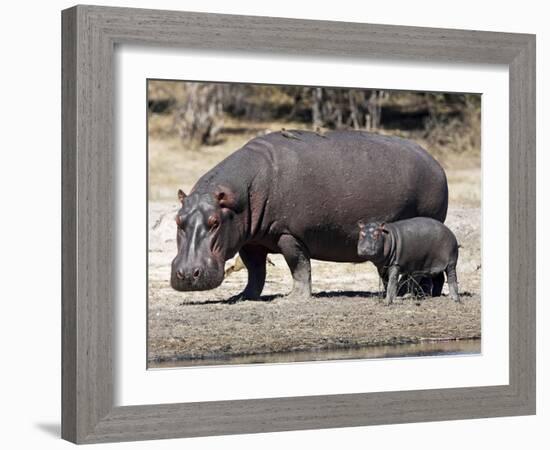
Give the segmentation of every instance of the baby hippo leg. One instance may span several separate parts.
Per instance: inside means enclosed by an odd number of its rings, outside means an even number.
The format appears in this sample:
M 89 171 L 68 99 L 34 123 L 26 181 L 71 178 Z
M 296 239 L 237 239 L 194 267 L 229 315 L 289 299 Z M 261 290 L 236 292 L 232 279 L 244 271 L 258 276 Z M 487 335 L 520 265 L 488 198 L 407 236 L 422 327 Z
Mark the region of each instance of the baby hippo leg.
M 399 266 L 393 264 L 388 270 L 388 283 L 386 297 L 385 301 L 386 305 L 392 304 L 396 296 L 398 284 L 399 272 Z
M 446 270 L 447 277 L 447 281 L 449 286 L 449 292 L 450 298 L 456 302 L 460 301 L 458 294 L 458 290 L 456 270 L 456 265 L 449 265 Z
M 379 276 L 383 283 L 384 290 L 384 294 L 386 294 L 387 290 L 388 280 L 388 273 L 381 267 L 377 267 L 378 272 Z

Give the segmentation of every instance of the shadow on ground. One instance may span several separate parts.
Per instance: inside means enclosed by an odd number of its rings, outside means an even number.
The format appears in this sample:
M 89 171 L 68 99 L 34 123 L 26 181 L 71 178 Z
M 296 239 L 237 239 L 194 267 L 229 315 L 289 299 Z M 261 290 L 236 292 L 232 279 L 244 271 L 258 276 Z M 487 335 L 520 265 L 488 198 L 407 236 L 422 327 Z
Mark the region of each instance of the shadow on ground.
M 313 299 L 329 299 L 345 297 L 346 298 L 352 298 L 371 299 L 369 298 L 383 299 L 383 295 L 381 292 L 367 291 L 361 291 L 325 291 L 311 294 Z M 216 300 L 206 300 L 188 301 L 180 303 L 180 306 L 189 306 L 212 305 L 220 304 L 225 305 L 231 305 L 239 303 L 244 300 L 238 300 L 232 296 L 226 299 Z M 288 295 L 280 294 L 260 296 L 258 299 L 248 299 L 243 301 L 250 302 L 264 302 L 269 303 L 275 300 L 284 299 Z M 474 296 L 471 292 L 465 291 L 460 293 L 460 297 L 470 297 Z M 427 297 L 420 296 L 415 299 L 419 301 Z M 445 298 L 447 297 L 444 293 L 441 298 Z
M 360 291 L 330 291 L 328 292 L 321 292 L 312 294 L 312 298 L 317 299 L 329 299 L 338 297 L 357 298 L 381 298 L 380 292 Z M 208 300 L 188 301 L 180 303 L 180 306 L 193 306 L 206 305 L 225 304 L 229 305 L 238 303 L 241 301 L 233 297 L 229 297 L 231 298 L 218 300 Z M 284 299 L 288 295 L 280 294 L 275 294 L 273 295 L 267 295 L 261 296 L 257 299 L 247 299 L 246 302 L 271 302 L 278 299 Z

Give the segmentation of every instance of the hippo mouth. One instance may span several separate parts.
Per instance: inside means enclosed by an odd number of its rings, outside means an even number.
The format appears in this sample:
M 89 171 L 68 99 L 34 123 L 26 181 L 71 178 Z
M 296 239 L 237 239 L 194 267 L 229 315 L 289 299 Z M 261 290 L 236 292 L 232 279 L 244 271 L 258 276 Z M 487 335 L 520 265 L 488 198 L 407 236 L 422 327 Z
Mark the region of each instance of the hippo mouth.
M 360 257 L 366 258 L 373 257 L 377 256 L 379 252 L 377 248 L 365 247 L 359 247 L 357 252 Z
M 223 266 L 217 267 L 196 267 L 189 270 L 177 269 L 173 262 L 172 267 L 170 283 L 172 288 L 177 291 L 197 291 L 213 289 L 221 285 L 224 275 Z

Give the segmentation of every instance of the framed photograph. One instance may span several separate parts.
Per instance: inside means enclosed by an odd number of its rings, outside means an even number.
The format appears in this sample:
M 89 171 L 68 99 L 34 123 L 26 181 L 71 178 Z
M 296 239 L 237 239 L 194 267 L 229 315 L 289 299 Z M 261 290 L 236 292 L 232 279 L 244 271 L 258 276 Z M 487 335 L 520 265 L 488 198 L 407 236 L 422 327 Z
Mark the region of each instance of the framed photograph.
M 85 443 L 261 432 L 535 414 L 535 43 L 533 35 L 86 6 L 76 6 L 62 12 L 63 160 L 62 436 L 70 442 Z

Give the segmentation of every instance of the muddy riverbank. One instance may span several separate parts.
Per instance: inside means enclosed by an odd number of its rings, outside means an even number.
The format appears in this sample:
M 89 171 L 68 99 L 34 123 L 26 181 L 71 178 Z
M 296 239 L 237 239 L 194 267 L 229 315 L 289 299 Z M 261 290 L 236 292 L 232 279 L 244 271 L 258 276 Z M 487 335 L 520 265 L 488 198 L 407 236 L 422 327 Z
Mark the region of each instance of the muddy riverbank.
M 341 348 L 297 351 L 293 352 L 269 353 L 260 354 L 227 356 L 223 354 L 206 358 L 190 359 L 174 359 L 163 361 L 152 362 L 149 368 L 167 368 L 226 365 L 263 364 L 290 363 L 299 362 L 370 359 L 416 357 L 470 355 L 481 354 L 481 339 L 464 339 L 462 340 L 429 340 L 416 343 L 388 345 L 375 345 L 353 348 Z

